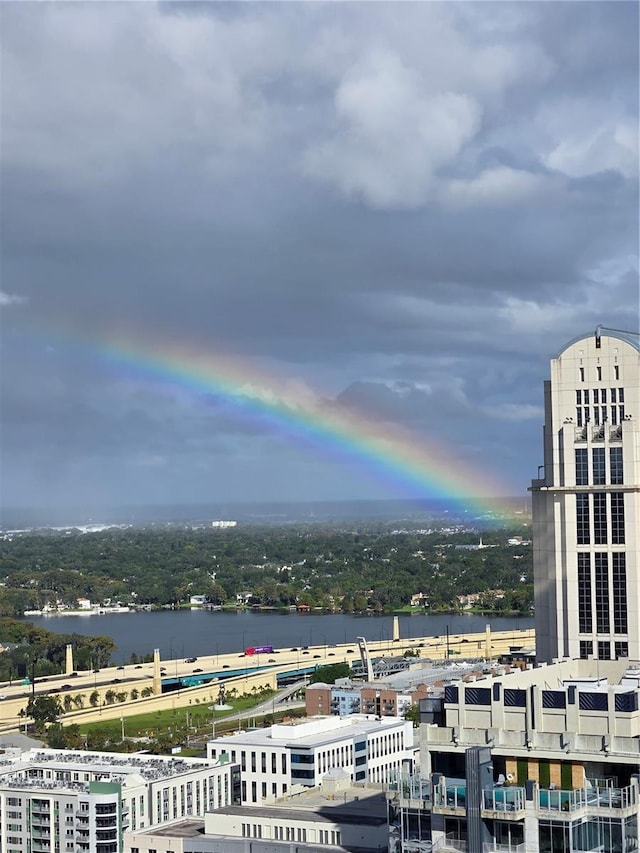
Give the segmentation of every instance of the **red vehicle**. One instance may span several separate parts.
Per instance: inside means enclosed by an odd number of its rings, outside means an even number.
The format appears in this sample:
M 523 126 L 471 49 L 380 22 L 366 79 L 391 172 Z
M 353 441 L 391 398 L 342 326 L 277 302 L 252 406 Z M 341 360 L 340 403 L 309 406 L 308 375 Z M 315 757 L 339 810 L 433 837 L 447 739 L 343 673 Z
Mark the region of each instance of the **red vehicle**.
M 250 656 L 248 655 L 265 654 L 273 653 L 273 646 L 269 645 L 261 645 L 263 646 L 249 647 L 245 648 L 245 655 Z

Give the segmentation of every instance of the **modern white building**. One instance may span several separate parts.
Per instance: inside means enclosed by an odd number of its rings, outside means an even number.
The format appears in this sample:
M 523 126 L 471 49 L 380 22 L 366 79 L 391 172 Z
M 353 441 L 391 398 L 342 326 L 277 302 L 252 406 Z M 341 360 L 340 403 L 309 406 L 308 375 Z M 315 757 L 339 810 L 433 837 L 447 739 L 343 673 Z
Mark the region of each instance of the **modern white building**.
M 544 463 L 541 478 L 532 481 L 536 649 L 538 661 L 550 661 L 559 657 L 640 660 L 640 335 L 598 327 L 594 333 L 572 340 L 551 362 L 551 379 L 545 383 Z
M 267 729 L 258 729 L 212 740 L 207 747 L 207 755 L 212 760 L 222 760 L 226 755 L 232 764 L 241 764 L 241 804 L 256 804 L 285 795 L 297 786 L 316 787 L 327 772 L 341 767 L 347 771 L 352 782 L 384 782 L 389 772 L 399 770 L 404 761 L 414 761 L 413 725 L 396 717 L 380 718 L 362 715 L 355 715 L 348 717 L 313 717 L 274 725 Z
M 239 802 L 240 784 L 239 769 L 229 762 L 198 759 L 43 749 L 33 749 L 20 753 L 16 752 L 0 758 L 0 851 L 8 853 L 123 853 L 123 834 L 128 827 L 133 830 L 160 825 L 186 816 L 204 816 L 206 811 Z

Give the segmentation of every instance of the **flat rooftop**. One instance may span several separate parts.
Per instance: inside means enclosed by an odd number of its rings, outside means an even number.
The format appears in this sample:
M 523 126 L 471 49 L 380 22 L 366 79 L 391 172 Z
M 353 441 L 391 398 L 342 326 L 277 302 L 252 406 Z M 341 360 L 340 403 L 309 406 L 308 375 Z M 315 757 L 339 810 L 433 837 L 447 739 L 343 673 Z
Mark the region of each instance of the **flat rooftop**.
M 89 781 L 124 783 L 137 777 L 143 782 L 152 782 L 179 776 L 196 771 L 220 766 L 217 761 L 206 759 L 187 759 L 169 756 L 126 755 L 117 753 L 77 752 L 62 750 L 32 749 L 0 760 L 0 787 L 23 788 L 48 788 L 65 789 L 75 792 L 88 790 Z M 72 774 L 78 774 L 79 780 L 72 780 Z
M 389 729 L 405 725 L 404 720 L 393 717 L 378 718 L 374 715 L 352 715 L 348 717 L 327 716 L 306 718 L 272 726 L 268 729 L 255 729 L 221 738 L 216 738 L 214 742 L 219 746 L 247 744 L 251 745 L 312 747 L 359 736 L 363 737 L 384 728 Z
M 499 680 L 508 688 L 523 689 L 534 684 L 549 690 L 564 690 L 571 684 L 579 685 L 583 690 L 600 691 L 615 688 L 628 691 L 640 686 L 640 664 L 625 659 L 619 660 L 566 659 L 556 663 L 539 665 L 527 670 L 514 669 L 505 673 L 493 671 L 474 683 L 488 686 L 495 680 Z

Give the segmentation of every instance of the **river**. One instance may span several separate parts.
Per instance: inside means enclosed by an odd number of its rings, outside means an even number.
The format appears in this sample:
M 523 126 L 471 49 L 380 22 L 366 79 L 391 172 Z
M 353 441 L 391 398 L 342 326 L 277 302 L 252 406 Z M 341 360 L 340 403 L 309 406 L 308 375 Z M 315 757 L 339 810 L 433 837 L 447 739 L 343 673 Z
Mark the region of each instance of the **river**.
M 384 640 L 392 637 L 393 616 L 358 616 L 343 614 L 266 613 L 249 611 L 231 612 L 183 611 L 135 612 L 114 614 L 28 617 L 28 621 L 54 632 L 111 636 L 118 646 L 112 657 L 114 663 L 124 663 L 132 654 L 143 655 L 159 647 L 163 659 L 230 653 L 254 645 L 270 644 L 277 648 L 355 642 L 356 636 L 363 636 L 370 640 Z M 532 618 L 502 618 L 471 615 L 420 615 L 399 616 L 400 638 L 445 635 L 448 629 L 453 634 L 482 632 L 488 622 L 495 631 L 524 629 L 534 627 Z

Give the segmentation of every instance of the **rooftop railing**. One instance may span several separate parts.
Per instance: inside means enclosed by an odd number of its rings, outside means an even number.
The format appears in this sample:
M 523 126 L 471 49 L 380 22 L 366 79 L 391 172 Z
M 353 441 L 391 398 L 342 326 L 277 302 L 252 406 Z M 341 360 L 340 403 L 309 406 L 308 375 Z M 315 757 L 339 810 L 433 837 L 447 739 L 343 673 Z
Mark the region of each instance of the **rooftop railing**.
M 572 812 L 580 809 L 591 808 L 625 809 L 638 806 L 638 785 L 630 785 L 625 787 L 587 787 L 575 790 L 552 790 L 542 789 L 538 791 L 538 806 L 540 810 L 545 812 L 564 811 Z

